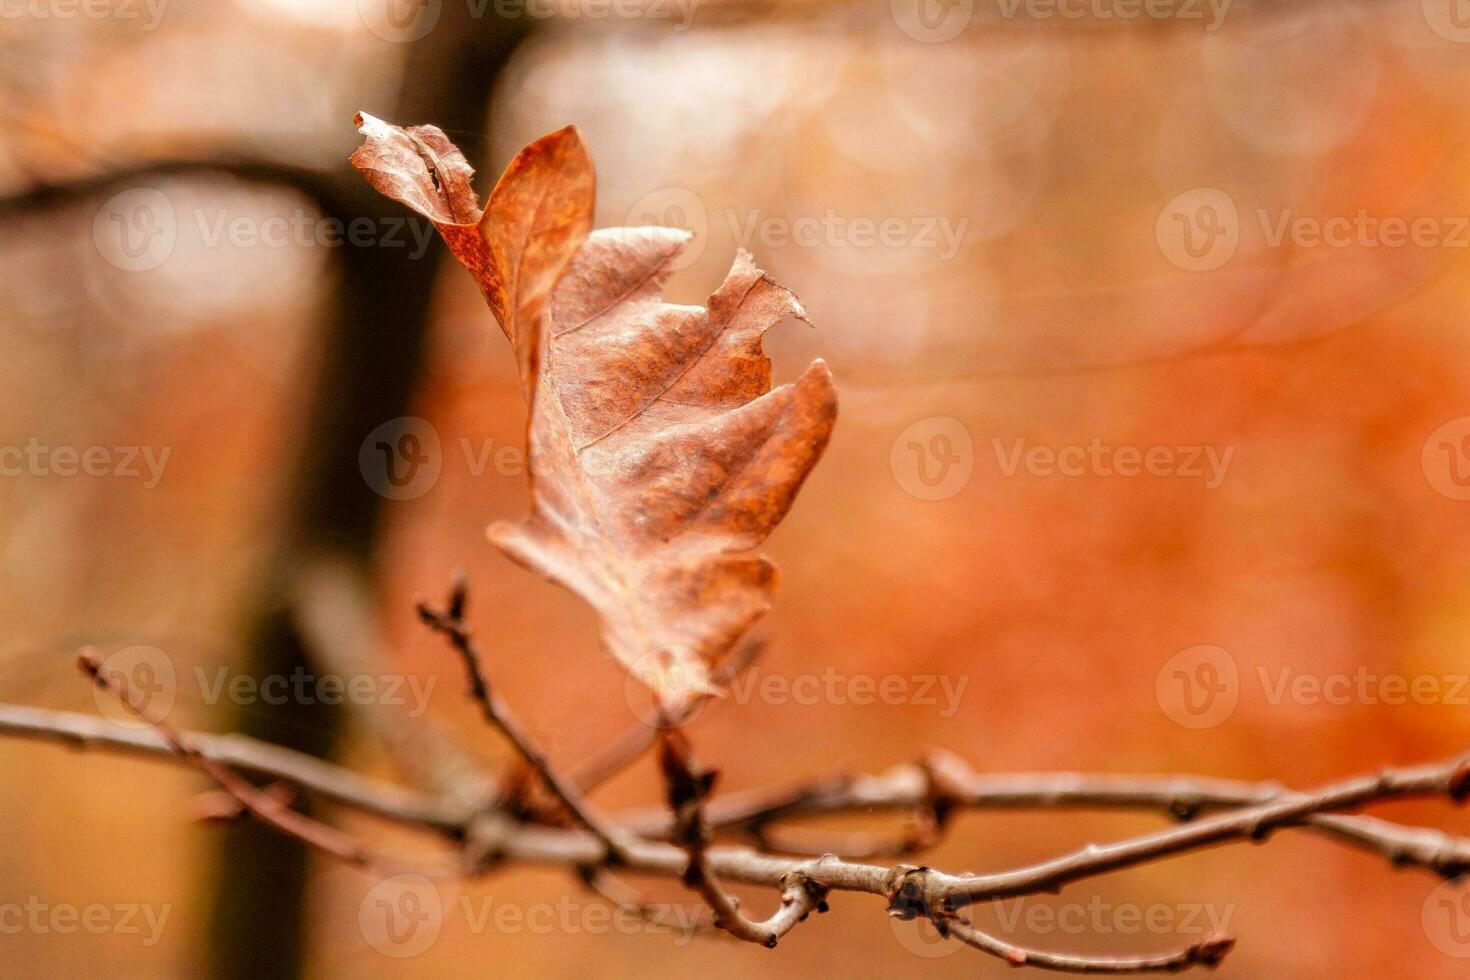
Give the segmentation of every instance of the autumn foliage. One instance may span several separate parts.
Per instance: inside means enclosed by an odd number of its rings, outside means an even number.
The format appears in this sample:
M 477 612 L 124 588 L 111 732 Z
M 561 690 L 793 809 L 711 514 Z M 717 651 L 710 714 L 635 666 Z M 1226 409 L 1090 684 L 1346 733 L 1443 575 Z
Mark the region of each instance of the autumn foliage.
M 658 227 L 591 231 L 594 185 L 592 164 L 574 127 L 546 135 L 521 150 L 480 209 L 465 156 L 434 126 L 403 128 L 360 114 L 364 143 L 352 161 L 378 190 L 429 217 L 476 281 L 514 350 L 530 412 L 528 442 L 532 511 L 520 525 L 492 525 L 490 539 L 511 558 L 578 593 L 600 612 L 607 651 L 655 692 L 665 711 L 677 715 L 699 696 L 717 693 L 709 673 L 769 607 L 779 578 L 770 560 L 750 554 L 780 521 L 827 444 L 836 416 L 836 393 L 829 370 L 817 359 L 795 383 L 771 389 L 771 365 L 761 348 L 762 334 L 786 317 L 807 318 L 794 294 L 761 271 L 743 248 L 724 283 L 699 308 L 664 303 L 661 289 L 689 235 Z

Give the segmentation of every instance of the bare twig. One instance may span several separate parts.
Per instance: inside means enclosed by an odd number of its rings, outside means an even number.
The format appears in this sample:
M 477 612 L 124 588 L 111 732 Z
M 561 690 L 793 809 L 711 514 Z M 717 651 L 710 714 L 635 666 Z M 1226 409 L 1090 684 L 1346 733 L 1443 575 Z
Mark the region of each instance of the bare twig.
M 197 756 L 241 772 L 287 782 L 362 811 L 400 823 L 453 833 L 461 831 L 470 811 L 385 782 L 363 776 L 310 755 L 235 734 L 216 734 L 191 731 L 180 733 Z M 163 761 L 187 763 L 161 734 L 152 729 L 126 729 L 95 715 L 0 704 L 0 735 L 64 744 L 79 749 L 93 748 L 151 757 Z
M 374 611 L 369 579 L 355 563 L 338 554 L 324 552 L 300 565 L 292 595 L 292 611 L 299 629 L 315 660 L 326 670 L 350 676 L 384 674 L 403 669 L 388 662 L 388 644 Z M 352 719 L 377 738 L 403 777 L 444 800 L 462 801 L 466 807 L 484 806 L 495 798 L 496 784 L 480 763 L 428 715 L 416 718 L 400 705 L 385 704 L 383 698 L 355 704 L 349 699 Z
M 666 904 L 653 903 L 619 879 L 605 866 L 578 868 L 579 879 L 584 886 L 614 907 L 631 913 L 656 926 L 683 929 L 692 934 L 725 934 L 711 919 L 697 917 L 687 922 L 670 921 L 672 907 Z
M 765 828 L 780 821 L 846 813 L 924 809 L 937 791 L 955 809 L 1102 809 L 1157 810 L 1185 823 L 1209 812 L 1264 804 L 1281 798 L 1287 791 L 1281 786 L 1193 776 L 1165 775 L 1116 776 L 1075 773 L 1029 774 L 981 774 L 951 753 L 934 752 L 922 765 L 900 765 L 880 775 L 835 778 L 718 797 L 705 807 L 710 831 L 777 843 Z M 1470 841 L 1434 830 L 1407 827 L 1371 817 L 1316 813 L 1301 820 L 1303 826 L 1380 855 L 1399 866 L 1419 866 L 1448 878 L 1470 872 Z M 665 811 L 644 811 L 621 818 L 644 836 L 668 839 L 673 828 Z M 798 842 L 782 841 L 798 854 L 813 848 Z M 913 834 L 904 837 L 894 851 L 913 840 Z M 844 849 L 830 848 L 851 857 L 858 856 Z M 881 846 L 871 856 L 884 854 Z
M 631 726 L 595 755 L 579 764 L 573 771 L 572 780 L 585 792 L 589 792 L 612 777 L 642 756 L 655 742 L 659 729 L 657 725 L 638 722 Z M 728 684 L 753 663 L 765 651 L 765 641 L 760 638 L 750 638 L 738 646 L 711 674 L 711 682 L 718 687 Z
M 1154 809 L 1188 820 L 1205 811 L 1256 805 L 1276 799 L 1284 792 L 1280 786 L 1186 776 L 1102 776 L 1073 773 L 1041 774 L 973 774 L 957 784 L 964 789 L 956 804 L 963 809 L 1099 808 Z M 237 735 L 190 732 L 185 734 L 197 753 L 233 769 L 294 784 L 321 796 L 392 821 L 459 835 L 477 811 L 458 802 L 443 801 L 330 764 L 305 754 Z M 796 786 L 714 797 L 704 808 L 710 832 L 745 833 L 745 824 L 843 813 L 912 809 L 923 801 L 924 777 L 918 766 L 900 766 L 880 775 L 831 779 Z M 1363 815 L 1322 814 L 1305 819 L 1302 824 L 1386 857 L 1396 865 L 1422 867 L 1448 878 L 1470 872 L 1470 841 L 1433 829 L 1410 827 Z M 163 761 L 183 761 L 155 731 L 124 729 L 94 715 L 0 703 L 0 735 L 155 757 Z M 619 814 L 616 822 L 643 836 L 667 839 L 671 828 L 667 811 L 635 811 Z
M 936 916 L 933 921 L 939 932 L 976 949 L 1004 960 L 1014 966 L 1033 966 L 1053 971 L 1086 974 L 1125 974 L 1163 972 L 1173 973 L 1199 965 L 1210 967 L 1218 965 L 1234 946 L 1234 939 L 1224 936 L 1213 936 L 1177 951 L 1161 955 L 1095 957 L 1047 952 L 1018 946 L 990 935 L 957 916 Z
M 129 711 L 148 723 L 178 755 L 215 782 L 246 811 L 267 825 L 319 851 L 351 865 L 373 869 L 386 875 L 408 871 L 440 877 L 463 877 L 466 868 L 426 867 L 373 854 L 359 841 L 347 834 L 291 808 L 278 791 L 261 791 L 227 767 L 197 751 L 187 736 L 152 714 L 144 704 L 134 699 L 122 675 L 107 672 L 93 650 L 83 650 L 77 664 L 99 686 L 114 694 Z
M 691 758 L 687 742 L 680 731 L 673 729 L 660 733 L 660 760 L 667 786 L 669 805 L 675 816 L 675 840 L 685 848 L 689 859 L 681 877 L 685 884 L 702 896 L 713 912 L 715 924 L 740 940 L 774 948 L 780 939 L 813 911 L 825 912 L 827 888 L 812 877 L 807 868 L 798 868 L 783 876 L 781 904 L 771 917 L 763 921 L 748 920 L 740 911 L 738 901 L 723 889 L 708 860 L 708 837 L 702 814 L 703 802 L 710 792 L 717 774 L 697 766 Z
M 622 859 L 630 872 L 683 879 L 694 868 L 715 886 L 728 921 L 754 941 L 766 942 L 790 929 L 813 905 L 813 889 L 883 895 L 894 912 L 938 918 L 957 941 L 987 940 L 953 915 L 955 909 L 985 899 L 1053 891 L 1081 879 L 1230 842 L 1263 840 L 1277 828 L 1307 826 L 1386 855 L 1397 863 L 1421 865 L 1453 877 L 1467 869 L 1467 841 L 1443 834 L 1340 812 L 1386 800 L 1441 796 L 1462 802 L 1470 792 L 1470 765 L 1461 758 L 1350 779 L 1306 793 L 1244 783 L 1179 777 L 983 776 L 959 768 L 956 760 L 930 761 L 931 768 L 944 770 L 942 788 L 956 807 L 1102 806 L 1161 809 L 1183 819 L 1208 809 L 1230 808 L 1184 824 L 1022 868 L 985 875 L 955 875 L 929 869 L 864 863 L 850 857 L 793 858 L 745 848 L 698 844 L 696 862 L 685 845 L 632 837 Z M 329 764 L 247 740 L 172 731 L 131 732 L 85 716 L 0 705 L 0 732 L 152 755 L 190 763 L 231 761 L 252 772 L 281 779 L 360 808 L 409 823 L 422 814 L 423 825 L 468 839 L 478 831 L 482 844 L 505 861 L 566 868 L 586 874 L 606 861 L 605 842 L 581 830 L 443 807 L 428 798 L 366 780 Z M 732 828 L 753 816 L 768 820 L 871 807 L 894 810 L 920 806 L 934 792 L 921 768 L 903 767 L 881 776 L 809 784 L 802 788 L 727 797 L 702 804 L 699 819 L 707 836 L 718 814 Z M 743 919 L 718 884 L 722 881 L 779 889 L 788 901 L 765 923 Z M 1054 968 L 1103 962 L 1023 950 L 1029 964 Z M 247 784 L 251 811 L 276 826 L 282 809 L 256 799 Z M 1211 947 L 1173 954 L 1177 966 L 1206 965 Z M 360 844 L 332 839 L 343 856 L 360 864 Z M 620 821 L 631 830 L 658 831 L 643 814 Z M 688 815 L 664 823 L 665 837 L 691 828 Z
M 628 846 L 628 833 L 610 822 L 593 808 L 575 784 L 560 775 L 509 707 L 494 690 L 484 670 L 482 658 L 464 621 L 467 598 L 467 582 L 462 574 L 455 575 L 444 611 L 435 610 L 422 600 L 416 604 L 420 619 L 433 630 L 445 636 L 462 659 L 469 683 L 470 695 L 479 707 L 485 720 L 505 736 L 572 817 L 604 844 L 606 860 L 621 861 Z

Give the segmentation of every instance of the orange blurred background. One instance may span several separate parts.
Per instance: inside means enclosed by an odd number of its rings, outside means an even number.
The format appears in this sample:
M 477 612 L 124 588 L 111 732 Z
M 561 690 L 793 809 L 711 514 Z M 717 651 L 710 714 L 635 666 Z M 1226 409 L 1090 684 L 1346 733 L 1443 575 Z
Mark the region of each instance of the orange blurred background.
M 252 705 L 223 705 L 194 679 L 247 669 L 241 633 L 283 533 L 287 487 L 340 274 L 335 248 L 292 234 L 273 244 L 228 231 L 318 225 L 313 203 L 291 188 L 217 173 L 146 173 L 150 161 L 242 155 L 335 173 L 356 144 L 355 109 L 393 118 L 399 91 L 423 79 L 409 49 L 448 31 L 515 30 L 481 127 L 449 132 L 480 169 L 481 194 L 521 144 L 569 122 L 580 126 L 599 168 L 598 225 L 677 223 L 699 235 L 669 296 L 696 303 L 719 283 L 739 246 L 800 295 L 817 327 L 783 324 L 766 338 L 780 381 L 825 356 L 841 391 L 840 421 L 827 454 L 768 548 L 784 576 L 751 686 L 701 716 L 691 735 L 728 790 L 885 769 L 944 746 L 983 771 L 1193 773 L 1300 785 L 1458 754 L 1470 735 L 1470 159 L 1470 30 L 1457 2 L 1162 5 L 1163 15 L 1125 17 L 1126 0 L 993 3 L 722 2 L 604 6 L 432 3 L 404 14 L 373 0 L 119 1 L 66 17 L 64 0 L 0 3 L 0 192 L 17 198 L 120 168 L 146 169 L 136 181 L 0 215 L 0 447 L 134 447 L 168 455 L 159 475 L 68 475 L 30 462 L 0 478 L 0 700 L 96 713 L 72 660 L 77 646 L 160 649 L 178 671 L 177 724 L 228 731 Z M 471 574 L 471 614 L 503 693 L 564 765 L 596 752 L 633 720 L 621 673 L 599 654 L 594 616 L 578 600 L 505 561 L 484 539 L 485 524 L 524 512 L 523 409 L 506 345 L 468 276 L 435 252 L 425 359 L 408 410 L 436 434 L 438 476 L 409 499 L 384 499 L 372 561 L 376 658 L 430 691 L 419 715 L 493 772 L 510 759 L 465 702 L 457 663 L 412 614 L 415 594 L 438 595 L 456 566 Z M 197 976 L 205 960 L 217 829 L 187 820 L 202 779 L 174 766 L 0 739 L 0 973 L 33 976 Z M 1004 936 L 1050 949 L 1096 952 L 1162 950 L 1216 922 L 1241 940 L 1222 977 L 1462 976 L 1470 953 L 1470 905 L 1429 876 L 1300 832 L 1281 832 L 1266 847 L 1231 846 L 1144 867 L 979 913 Z M 308 977 L 1000 975 L 1007 966 L 886 917 L 875 899 L 847 895 L 773 951 L 608 924 L 570 874 L 516 869 L 438 892 L 443 919 L 426 949 L 388 956 L 362 926 L 374 877 L 314 859 L 307 887 Z M 951 870 L 998 870 L 1164 825 L 1151 813 L 966 814 L 926 863 Z M 137 907 L 141 931 L 9 927 L 5 907 Z M 348 711 L 338 758 L 405 784 L 419 775 L 358 712 Z M 141 193 L 160 195 L 174 215 L 165 257 L 128 247 Z M 645 761 L 596 795 L 610 809 L 657 804 L 657 775 Z M 1375 814 L 1470 834 L 1464 813 L 1429 802 L 1375 809 Z M 396 847 L 431 849 L 423 837 L 329 808 L 326 818 Z M 893 815 L 821 823 L 841 830 L 903 826 Z M 1158 906 L 1167 928 L 1129 928 L 1130 913 Z M 694 905 L 675 883 L 647 883 L 660 902 Z M 1225 700 L 1198 700 L 1189 680 L 1217 680 Z M 797 700 L 789 685 L 816 676 L 823 694 Z M 339 449 L 353 460 L 373 426 L 361 426 Z M 893 676 L 902 696 L 862 696 Z M 396 254 L 419 261 L 411 224 Z

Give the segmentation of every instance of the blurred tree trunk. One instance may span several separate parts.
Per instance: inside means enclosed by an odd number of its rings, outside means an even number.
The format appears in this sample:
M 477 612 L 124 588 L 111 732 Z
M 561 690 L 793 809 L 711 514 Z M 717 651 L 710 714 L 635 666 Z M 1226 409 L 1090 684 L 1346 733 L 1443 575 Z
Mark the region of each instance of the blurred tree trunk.
M 289 510 L 249 621 L 247 671 L 254 676 L 322 671 L 299 636 L 291 610 L 296 573 L 306 562 L 326 552 L 348 559 L 369 582 L 382 519 L 381 498 L 369 487 L 359 469 L 358 448 L 375 426 L 406 413 L 422 358 L 431 292 L 445 253 L 436 241 L 431 253 L 409 262 L 404 249 L 343 246 L 335 304 L 319 349 L 319 373 L 312 392 L 313 405 L 298 440 Z M 243 821 L 224 829 L 210 887 L 211 906 L 206 943 L 207 976 L 220 980 L 300 977 L 308 950 L 306 891 L 309 856 L 303 846 L 255 823 Z M 524 22 L 472 17 L 466 4 L 444 4 L 438 25 L 408 50 L 405 82 L 392 118 L 403 123 L 432 122 L 451 131 L 483 131 L 492 83 L 520 37 Z M 238 717 L 237 731 L 324 757 L 332 753 L 342 710 L 319 705 L 287 704 L 272 708 L 260 705 Z M 377 195 L 345 162 L 334 185 L 338 220 L 401 218 L 406 212 Z

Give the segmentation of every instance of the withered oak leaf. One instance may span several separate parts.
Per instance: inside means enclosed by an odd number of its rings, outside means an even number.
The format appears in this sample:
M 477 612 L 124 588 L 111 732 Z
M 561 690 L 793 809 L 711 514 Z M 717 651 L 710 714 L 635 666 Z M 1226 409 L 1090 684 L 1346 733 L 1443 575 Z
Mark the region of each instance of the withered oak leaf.
M 591 230 L 594 198 L 593 167 L 575 127 L 543 136 L 520 151 L 480 209 L 465 156 L 434 126 L 401 128 L 361 114 L 357 121 L 366 141 L 351 160 L 376 189 L 431 219 L 458 260 L 473 274 L 514 350 L 531 415 L 527 432 L 532 511 L 521 524 L 495 523 L 488 534 L 510 558 L 574 591 L 599 611 L 608 652 L 655 692 L 663 709 L 676 714 L 712 689 L 708 672 L 770 607 L 779 576 L 772 562 L 752 553 L 784 517 L 829 440 L 836 414 L 836 391 L 825 363 L 815 360 L 796 382 L 771 389 L 771 365 L 761 346 L 763 332 L 789 316 L 808 318 L 796 296 L 761 271 L 742 248 L 725 282 L 699 307 L 664 303 L 662 289 L 690 235 L 658 227 Z

